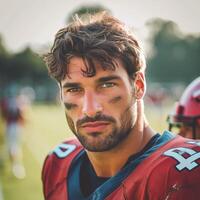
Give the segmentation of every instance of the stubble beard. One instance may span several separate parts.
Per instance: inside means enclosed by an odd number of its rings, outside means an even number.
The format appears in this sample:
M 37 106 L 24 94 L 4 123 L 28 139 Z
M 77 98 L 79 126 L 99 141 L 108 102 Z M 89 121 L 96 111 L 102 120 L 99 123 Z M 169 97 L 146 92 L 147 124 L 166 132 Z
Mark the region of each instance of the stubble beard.
M 66 117 L 69 127 L 78 139 L 85 149 L 92 152 L 101 152 L 108 151 L 112 149 L 117 146 L 125 140 L 131 132 L 135 123 L 136 119 L 136 113 L 133 113 L 133 111 L 137 110 L 135 109 L 131 110 L 132 106 L 128 106 L 125 110 L 121 115 L 120 120 L 121 124 L 120 127 L 117 127 L 115 118 L 113 123 L 112 121 L 112 127 L 110 132 L 108 133 L 98 132 L 90 133 L 90 135 L 81 132 L 79 127 L 75 128 L 75 125 L 71 117 L 69 117 L 66 112 Z

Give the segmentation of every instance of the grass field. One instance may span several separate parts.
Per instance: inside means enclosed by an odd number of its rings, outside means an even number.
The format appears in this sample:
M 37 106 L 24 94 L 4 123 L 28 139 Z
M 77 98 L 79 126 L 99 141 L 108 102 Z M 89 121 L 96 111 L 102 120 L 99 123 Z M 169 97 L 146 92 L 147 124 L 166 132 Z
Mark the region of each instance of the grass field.
M 3 163 L 1 161 L 0 170 L 0 185 L 2 186 L 3 196 L 3 200 L 43 200 L 41 178 L 41 170 L 43 161 L 48 152 L 63 140 L 72 135 L 68 130 L 65 119 L 64 112 L 60 106 L 52 105 L 35 105 L 29 109 L 27 113 L 27 122 L 24 128 L 24 132 L 23 136 L 24 140 L 23 146 L 24 158 L 24 163 L 26 170 L 27 175 L 25 179 L 21 180 L 17 180 L 11 175 L 10 166 L 8 160 L 4 158 Z M 147 109 L 147 117 L 155 130 L 160 131 L 167 127 L 165 120 L 168 109 L 162 110 L 163 109 L 153 109 Z
M 65 120 L 64 114 L 62 110 L 59 106 L 51 105 L 45 106 L 41 105 L 37 105 L 28 110 L 26 117 L 27 118 L 27 122 L 24 128 L 23 135 L 24 142 L 23 143 L 24 163 L 26 170 L 27 175 L 25 179 L 21 180 L 18 180 L 11 175 L 11 171 L 10 166 L 8 160 L 4 158 L 4 163 L 1 164 L 0 171 L 0 182 L 1 182 L 4 200 L 17 200 L 15 199 L 24 200 L 42 200 L 43 198 L 42 192 L 41 175 L 41 170 L 43 161 L 48 152 L 57 144 L 66 139 L 66 137 L 70 136 L 70 132 L 67 130 L 67 126 Z

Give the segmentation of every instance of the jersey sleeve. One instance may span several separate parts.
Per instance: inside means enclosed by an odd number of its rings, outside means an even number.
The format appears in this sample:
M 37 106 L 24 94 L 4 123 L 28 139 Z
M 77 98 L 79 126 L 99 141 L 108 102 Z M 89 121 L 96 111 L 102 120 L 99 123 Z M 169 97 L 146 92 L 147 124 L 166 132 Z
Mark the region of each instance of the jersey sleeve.
M 176 145 L 166 149 L 162 152 L 159 160 L 152 160 L 153 170 L 149 174 L 147 185 L 149 199 L 153 199 L 157 196 L 157 199 L 178 200 L 190 200 L 188 199 L 197 200 L 200 196 L 200 142 L 191 140 L 180 139 L 180 142 Z M 177 140 L 173 141 L 176 142 Z
M 67 199 L 67 181 L 66 181 L 68 174 L 69 169 L 73 160 L 79 152 L 83 149 L 81 145 L 75 140 L 72 140 L 65 142 L 57 146 L 46 158 L 43 165 L 42 174 L 43 191 L 45 199 L 46 200 L 50 200 Z
M 110 194 L 106 200 L 110 200 L 127 197 L 123 199 L 152 200 L 198 200 L 200 196 L 200 141 L 189 140 L 181 137 L 177 137 L 175 138 L 159 148 L 152 154 L 137 166 L 123 181 L 121 187 L 118 187 L 115 191 Z
M 175 185 L 170 189 L 172 190 L 168 191 L 168 194 L 167 194 L 165 199 L 172 200 L 197 200 L 200 196 L 200 183 L 189 184 L 189 183 L 187 184 L 181 185 L 177 186 L 179 185 Z

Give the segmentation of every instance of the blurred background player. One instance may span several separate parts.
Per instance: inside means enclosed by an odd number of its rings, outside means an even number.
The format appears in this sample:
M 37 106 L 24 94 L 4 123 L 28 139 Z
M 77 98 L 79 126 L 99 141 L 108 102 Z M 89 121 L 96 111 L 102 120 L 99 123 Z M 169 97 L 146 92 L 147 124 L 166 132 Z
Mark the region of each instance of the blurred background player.
M 172 130 L 172 132 L 176 132 L 185 137 L 190 138 L 196 139 L 200 139 L 200 77 L 198 77 L 188 85 L 186 89 L 184 91 L 179 101 L 175 103 L 175 108 L 173 113 L 168 116 L 167 120 L 169 124 L 169 130 Z
M 16 95 L 15 93 L 10 93 L 9 95 L 5 96 L 1 99 L 1 105 L 0 103 L 1 110 L 1 114 L 5 124 L 5 141 L 7 152 L 8 152 L 11 163 L 12 168 L 12 172 L 15 177 L 21 179 L 25 177 L 25 171 L 22 160 L 21 138 L 22 130 L 22 125 L 24 124 L 23 105 L 22 100 L 20 95 Z

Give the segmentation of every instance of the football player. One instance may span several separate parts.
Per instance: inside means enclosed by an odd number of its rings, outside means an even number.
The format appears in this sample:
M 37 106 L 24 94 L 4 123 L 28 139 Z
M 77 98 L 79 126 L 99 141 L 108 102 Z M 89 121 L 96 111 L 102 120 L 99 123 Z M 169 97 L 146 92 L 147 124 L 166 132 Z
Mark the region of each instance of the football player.
M 166 131 L 162 135 L 151 129 L 145 117 L 143 107 L 143 98 L 146 90 L 145 71 L 145 59 L 138 41 L 119 20 L 105 13 L 101 13 L 89 17 L 87 22 L 76 17 L 74 22 L 59 30 L 55 37 L 54 43 L 50 52 L 44 56 L 50 75 L 57 80 L 60 87 L 62 101 L 65 107 L 65 112 L 68 125 L 74 134 L 75 138 L 64 142 L 57 146 L 47 157 L 44 163 L 42 174 L 44 196 L 46 200 L 148 200 L 178 200 L 198 199 L 200 195 L 200 145 L 198 141 L 189 140 Z
M 176 129 L 179 134 L 185 137 L 190 138 L 196 139 L 200 139 L 200 77 L 198 77 L 188 85 L 188 86 L 183 93 L 179 101 L 177 103 L 176 101 L 174 112 L 168 116 L 167 120 L 169 124 L 169 131 L 174 130 Z

